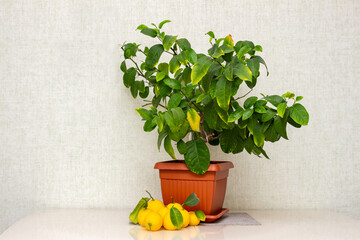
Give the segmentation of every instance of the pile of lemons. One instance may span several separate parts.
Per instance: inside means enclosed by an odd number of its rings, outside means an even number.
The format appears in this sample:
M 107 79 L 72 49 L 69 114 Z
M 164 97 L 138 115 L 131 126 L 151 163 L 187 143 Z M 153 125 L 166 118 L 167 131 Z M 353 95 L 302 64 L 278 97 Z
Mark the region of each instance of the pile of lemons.
M 181 227 L 182 228 L 189 226 L 195 226 L 199 224 L 200 220 L 193 211 L 188 212 L 188 211 L 184 209 L 182 205 L 178 203 L 171 203 L 166 206 L 160 200 L 154 199 L 147 202 L 147 208 L 144 208 L 139 211 L 137 219 L 139 224 L 144 227 L 148 230 L 155 231 L 159 230 L 163 226 L 167 230 L 178 230 L 173 224 L 170 217 L 170 209 L 173 207 L 180 211 L 183 219 L 183 223 Z

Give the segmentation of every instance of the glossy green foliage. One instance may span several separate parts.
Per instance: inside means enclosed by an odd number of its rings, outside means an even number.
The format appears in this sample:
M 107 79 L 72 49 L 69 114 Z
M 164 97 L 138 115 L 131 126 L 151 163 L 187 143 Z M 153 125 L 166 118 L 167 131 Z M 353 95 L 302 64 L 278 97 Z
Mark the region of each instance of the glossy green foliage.
M 247 96 L 257 84 L 258 79 L 262 73 L 269 74 L 267 66 L 262 57 L 257 55 L 264 50 L 260 45 L 256 45 L 250 41 L 242 41 L 234 42 L 231 35 L 216 39 L 214 32 L 210 31 L 206 34 L 209 38 L 210 45 L 206 54 L 197 52 L 192 48 L 191 43 L 185 38 L 179 37 L 175 34 L 166 34 L 163 30 L 165 24 L 171 21 L 166 20 L 157 25 L 153 24 L 151 28 L 145 25 L 139 25 L 137 29 L 143 34 L 160 41 L 152 46 L 145 46 L 135 43 L 127 43 L 122 45 L 124 59 L 120 65 L 120 69 L 123 73 L 123 83 L 130 91 L 131 96 L 135 98 L 139 96 L 144 99 L 145 103 L 141 108 L 136 108 L 144 123 L 143 128 L 145 132 L 150 132 L 157 128 L 158 136 L 157 144 L 160 151 L 161 145 L 170 156 L 175 159 L 175 150 L 184 156 L 185 162 L 190 170 L 197 174 L 204 174 L 208 169 L 210 162 L 210 154 L 207 143 L 220 147 L 223 152 L 236 154 L 245 151 L 253 155 L 269 158 L 264 149 L 265 142 L 275 142 L 282 138 L 288 139 L 287 128 L 288 123 L 296 128 L 307 125 L 309 121 L 309 115 L 304 106 L 299 103 L 303 98 L 290 92 L 278 95 Z M 181 219 L 174 219 L 179 225 Z M 177 215 L 174 209 L 173 217 Z

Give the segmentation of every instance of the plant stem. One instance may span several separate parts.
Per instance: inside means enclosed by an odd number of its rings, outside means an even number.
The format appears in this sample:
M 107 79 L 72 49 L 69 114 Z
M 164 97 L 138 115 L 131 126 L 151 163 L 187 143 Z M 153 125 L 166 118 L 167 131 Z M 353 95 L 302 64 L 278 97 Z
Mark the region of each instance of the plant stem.
M 236 100 L 240 99 L 248 95 L 253 89 L 252 89 L 249 91 L 244 95 L 235 99 Z
M 202 112 L 197 105 L 192 102 L 185 94 L 181 89 L 178 90 L 185 96 L 189 103 L 190 103 L 201 113 Z
M 200 123 L 200 127 L 199 127 L 202 138 L 204 142 L 207 142 L 207 136 L 203 126 L 204 117 L 204 113 L 202 112 L 201 111 Z
M 154 199 L 150 193 L 148 193 L 150 192 L 146 190 L 146 191 L 149 195 L 152 200 L 154 200 Z
M 177 54 L 174 48 L 172 46 L 171 49 L 173 51 L 174 55 L 178 55 Z
M 200 83 L 198 83 L 199 89 L 202 94 L 203 94 L 203 91 L 201 87 Z

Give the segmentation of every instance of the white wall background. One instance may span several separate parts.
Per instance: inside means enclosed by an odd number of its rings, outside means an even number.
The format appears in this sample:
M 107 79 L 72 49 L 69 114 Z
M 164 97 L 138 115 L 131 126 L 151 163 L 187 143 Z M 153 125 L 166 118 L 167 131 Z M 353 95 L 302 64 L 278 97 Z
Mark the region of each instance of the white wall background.
M 156 133 L 143 133 L 141 120 L 134 110 L 143 102 L 132 99 L 129 91 L 122 84 L 122 74 L 118 68 L 121 60 L 118 43 L 133 41 L 151 45 L 155 41 L 134 30 L 140 24 L 170 19 L 174 22 L 165 27 L 168 33 L 188 38 L 198 52 L 209 49 L 207 31 L 212 30 L 220 37 L 231 33 L 235 41 L 248 39 L 263 46 L 263 56 L 270 68 L 270 77 L 261 77 L 255 93 L 281 94 L 289 90 L 304 96 L 303 102 L 310 114 L 310 125 L 299 130 L 289 127 L 288 132 L 291 141 L 282 140 L 276 144 L 267 144 L 266 149 L 273 160 L 265 160 L 245 154 L 225 155 L 215 148 L 211 149 L 213 160 L 233 160 L 235 167 L 230 174 L 225 206 L 234 209 L 329 209 L 360 217 L 360 169 L 359 152 L 360 113 L 358 103 L 360 68 L 360 2 L 355 0 L 307 1 L 228 1 L 183 0 L 133 1 L 33 1 L 0 1 L 0 232 L 20 218 L 37 209 L 46 208 L 132 208 L 146 188 L 160 198 L 159 174 L 152 168 L 155 162 L 169 159 L 163 151 L 159 153 L 156 147 Z

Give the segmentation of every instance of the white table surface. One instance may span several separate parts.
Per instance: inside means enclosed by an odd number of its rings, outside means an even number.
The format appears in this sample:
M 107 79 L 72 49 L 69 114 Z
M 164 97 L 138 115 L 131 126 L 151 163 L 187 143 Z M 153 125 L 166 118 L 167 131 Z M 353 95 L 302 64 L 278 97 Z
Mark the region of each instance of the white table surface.
M 217 240 L 228 239 L 264 239 L 268 240 L 275 239 L 282 239 L 286 240 L 293 239 L 300 239 L 304 240 L 315 239 L 337 240 L 360 239 L 360 221 L 343 215 L 331 212 L 317 211 L 245 211 L 262 224 L 261 226 L 240 226 L 232 225 L 220 226 L 222 225 L 188 227 L 179 231 L 167 231 L 163 230 L 156 232 L 148 232 L 138 225 L 130 224 L 128 218 L 129 210 L 95 210 L 46 210 L 36 212 L 20 220 L 10 227 L 0 236 L 0 240 L 22 240 L 26 239 L 37 240 L 108 240 L 131 239 L 148 240 L 153 239 L 168 240 L 213 239 Z

